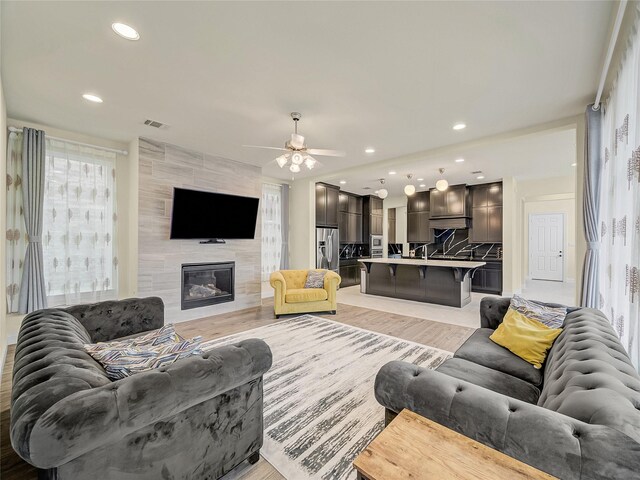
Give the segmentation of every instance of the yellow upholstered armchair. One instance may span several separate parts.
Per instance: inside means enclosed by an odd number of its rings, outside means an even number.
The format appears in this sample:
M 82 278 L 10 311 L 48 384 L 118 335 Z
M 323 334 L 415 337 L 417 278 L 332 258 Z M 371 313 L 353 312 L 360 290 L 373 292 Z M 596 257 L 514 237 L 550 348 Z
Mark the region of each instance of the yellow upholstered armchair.
M 324 279 L 324 288 L 304 288 L 309 270 L 282 270 L 271 273 L 270 284 L 274 289 L 274 312 L 277 319 L 284 314 L 292 314 L 328 311 L 335 315 L 337 308 L 336 293 L 342 277 L 332 271 L 326 271 Z

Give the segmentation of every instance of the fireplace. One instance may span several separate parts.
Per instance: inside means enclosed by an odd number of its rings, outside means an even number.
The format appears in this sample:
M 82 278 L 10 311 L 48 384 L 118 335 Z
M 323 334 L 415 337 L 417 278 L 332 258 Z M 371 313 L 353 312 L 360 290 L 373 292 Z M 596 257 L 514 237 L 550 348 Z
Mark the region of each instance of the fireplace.
M 235 296 L 234 292 L 235 262 L 221 262 L 217 263 L 182 264 L 182 273 L 181 306 L 182 310 L 206 306 L 224 302 L 233 301 Z

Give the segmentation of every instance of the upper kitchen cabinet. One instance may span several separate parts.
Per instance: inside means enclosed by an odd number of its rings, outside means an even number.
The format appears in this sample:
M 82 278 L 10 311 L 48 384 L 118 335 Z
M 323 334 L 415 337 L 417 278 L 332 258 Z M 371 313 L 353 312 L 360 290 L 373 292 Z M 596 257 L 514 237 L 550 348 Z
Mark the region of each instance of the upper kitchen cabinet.
M 363 241 L 368 243 L 370 235 L 383 235 L 383 200 L 376 196 L 370 196 L 372 195 L 364 197 L 363 202 Z
M 407 206 L 407 212 L 417 212 L 430 211 L 430 191 L 424 191 L 422 192 L 416 192 L 413 196 L 408 197 Z
M 339 196 L 339 211 L 342 212 L 349 212 L 349 203 L 350 195 L 346 193 L 340 191 Z
M 339 214 L 339 235 L 341 243 L 363 243 L 363 202 L 362 197 L 344 192 L 339 192 Z
M 339 195 L 339 188 L 331 185 L 320 183 L 316 183 L 316 226 L 321 227 L 338 227 Z
M 434 188 L 430 190 L 430 218 L 439 218 L 466 217 L 470 215 L 469 202 L 466 185 L 454 185 L 448 187 L 446 191 L 441 192 Z
M 477 185 L 470 187 L 470 192 L 472 199 L 472 218 L 470 232 L 470 243 L 501 243 L 503 234 L 502 221 L 503 212 L 502 201 L 502 183 L 494 183 L 488 184 Z

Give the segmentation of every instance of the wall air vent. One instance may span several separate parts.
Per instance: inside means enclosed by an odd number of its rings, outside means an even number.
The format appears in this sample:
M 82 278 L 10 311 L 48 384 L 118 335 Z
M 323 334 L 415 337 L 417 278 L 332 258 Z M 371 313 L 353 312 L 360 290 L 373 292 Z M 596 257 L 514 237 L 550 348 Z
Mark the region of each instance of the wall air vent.
M 144 121 L 144 124 L 151 127 L 161 129 L 165 129 L 169 128 L 169 126 L 160 122 L 154 120 L 148 119 Z

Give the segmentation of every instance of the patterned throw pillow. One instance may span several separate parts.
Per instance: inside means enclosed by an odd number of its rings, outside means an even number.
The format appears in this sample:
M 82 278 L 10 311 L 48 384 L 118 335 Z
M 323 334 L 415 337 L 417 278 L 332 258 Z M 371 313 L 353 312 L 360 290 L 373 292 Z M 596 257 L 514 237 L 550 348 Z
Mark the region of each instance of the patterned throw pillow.
M 307 278 L 305 283 L 304 288 L 320 288 L 320 289 L 324 288 L 324 278 L 326 274 L 326 270 L 308 270 Z
M 536 302 L 525 299 L 517 295 L 514 295 L 511 300 L 509 308 L 514 310 L 527 317 L 528 318 L 536 320 L 551 328 L 559 328 L 563 326 L 567 311 L 566 307 L 552 307 Z
M 87 344 L 83 346 L 88 353 L 97 352 L 103 350 L 123 349 L 129 347 L 149 347 L 184 341 L 184 338 L 175 332 L 175 328 L 173 324 L 167 324 L 159 329 L 150 332 L 144 335 L 110 342 L 101 342 L 94 344 Z
M 180 359 L 202 354 L 201 341 L 185 340 L 184 341 L 164 344 L 152 347 L 118 349 L 120 350 L 104 350 L 90 354 L 103 366 L 108 377 L 112 380 L 118 380 L 142 372 L 171 364 Z
M 192 339 L 186 340 L 176 333 L 173 324 L 168 324 L 160 329 L 138 337 L 118 341 L 84 345 L 84 349 L 103 366 L 108 377 L 112 380 L 118 380 L 134 374 L 168 365 L 180 359 L 195 355 L 203 354 L 203 350 L 200 348 L 202 337 L 196 337 Z

